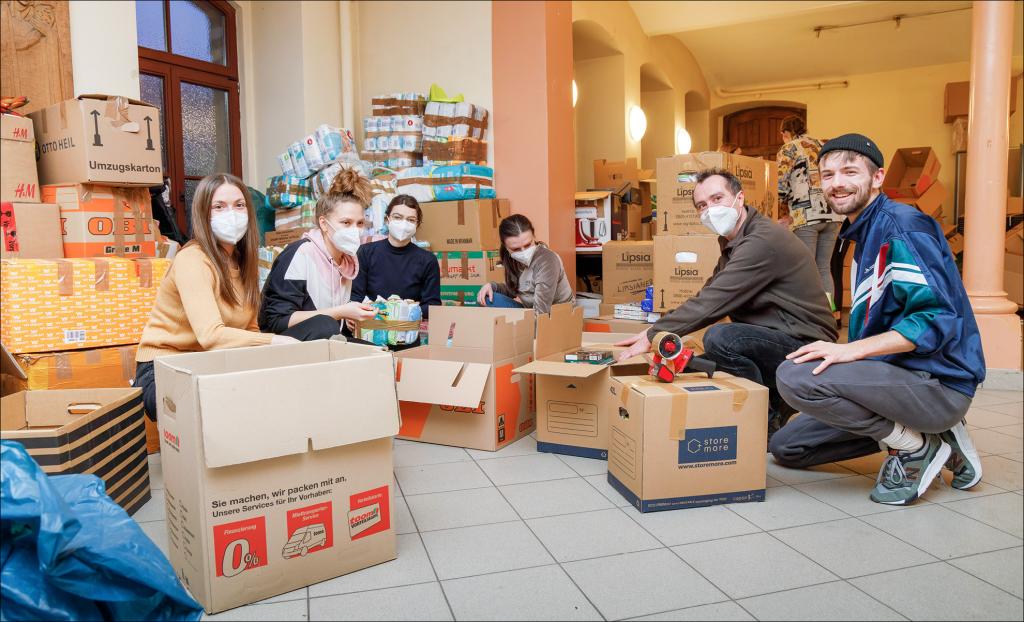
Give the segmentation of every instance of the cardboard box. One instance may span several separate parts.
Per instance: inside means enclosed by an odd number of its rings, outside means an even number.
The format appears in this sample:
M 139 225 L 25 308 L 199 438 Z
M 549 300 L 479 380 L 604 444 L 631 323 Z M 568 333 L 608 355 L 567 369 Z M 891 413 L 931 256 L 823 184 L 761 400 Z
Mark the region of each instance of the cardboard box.
M 644 330 L 648 329 L 653 325 L 643 321 L 635 320 L 615 319 L 612 313 L 602 313 L 598 318 L 585 318 L 583 331 L 587 333 L 609 333 L 635 335 Z
M 280 231 L 269 231 L 264 233 L 264 246 L 271 246 L 284 247 L 300 239 L 305 233 L 316 229 L 315 226 L 310 228 L 297 228 Z
M 1004 288 L 1008 294 L 1008 299 L 1014 302 L 1019 306 L 1024 306 L 1024 256 L 1018 254 L 1014 254 L 1007 252 L 1004 257 Z
M 531 376 L 512 371 L 533 359 L 534 315 L 533 310 L 451 307 L 431 307 L 427 345 L 398 352 L 397 388 L 402 417 L 400 438 L 489 451 L 494 451 L 531 433 L 535 427 L 533 382 Z
M 721 255 L 718 235 L 685 235 L 681 236 L 661 235 L 655 237 L 654 246 L 654 311 L 663 313 L 673 310 L 698 293 L 713 274 Z
M 941 164 L 934 150 L 928 147 L 897 149 L 890 161 L 882 183 L 882 191 L 891 198 L 895 199 L 920 197 L 937 179 Z
M 150 192 L 147 188 L 131 188 L 86 184 L 44 185 L 42 189 L 43 201 L 60 205 L 65 257 L 96 257 L 109 256 L 132 257 L 154 257 L 156 253 L 156 241 L 158 230 L 153 224 Z
M 578 192 L 575 195 L 575 223 L 576 227 L 575 236 L 577 250 L 591 250 L 599 248 L 612 239 L 613 217 L 619 210 L 621 202 L 619 195 L 607 190 Z
M 510 203 L 508 199 L 482 199 L 463 201 L 447 201 L 422 204 L 423 220 L 418 229 L 416 238 L 429 241 L 431 251 L 472 251 L 482 249 L 496 249 L 502 245 L 498 231 L 501 221 L 511 213 Z
M 0 161 L 4 162 L 0 170 L 0 201 L 24 203 L 39 202 L 40 198 L 35 153 L 35 136 L 31 119 L 3 113 L 0 117 Z
M 642 513 L 729 503 L 765 500 L 768 390 L 761 385 L 720 372 L 710 379 L 702 374 L 684 374 L 670 384 L 659 382 L 648 376 L 622 376 L 609 378 L 610 387 L 604 396 L 606 409 L 618 415 L 611 417 L 611 434 L 608 462 L 608 482 Z
M 33 259 L 56 258 L 64 258 L 61 234 L 61 223 L 59 207 L 55 204 L 33 203 L 13 203 L 5 202 L 0 204 L 0 233 L 2 240 L 0 247 L 0 259 L 15 258 Z
M 950 247 L 951 252 L 955 256 L 963 251 L 964 241 L 963 235 L 954 229 L 952 232 L 946 235 L 946 239 Z
M 711 168 L 723 168 L 735 174 L 743 185 L 744 203 L 771 218 L 777 211 L 777 167 L 773 169 L 768 161 L 757 158 L 714 152 L 703 152 L 695 154 L 684 154 L 658 159 L 658 223 L 655 235 L 705 235 L 709 231 L 701 224 L 699 213 L 693 204 L 693 193 L 698 173 Z
M 948 197 L 944 185 L 936 179 L 925 192 L 921 196 L 914 198 L 899 198 L 894 200 L 912 205 L 922 212 L 931 216 L 937 220 L 942 221 L 943 205 Z
M 1024 214 L 1024 198 L 1011 196 L 1007 198 L 1007 205 L 1006 212 L 1008 216 Z
M 617 189 L 627 182 L 634 188 L 638 188 L 640 180 L 644 180 L 653 177 L 655 171 L 639 169 L 636 158 L 629 158 L 624 161 L 609 161 L 605 159 L 594 160 L 594 189 Z
M 171 261 L 163 259 L 139 259 L 105 258 L 49 260 L 29 259 L 3 259 L 0 263 L 0 339 L 12 352 L 25 353 L 87 349 L 138 343 L 143 329 L 150 316 L 157 290 Z
M 611 239 L 614 241 L 643 241 L 643 235 L 641 228 L 642 222 L 642 208 L 639 204 L 625 203 L 620 203 L 616 211 L 613 215 L 612 224 L 612 234 Z
M 207 612 L 214 613 L 281 594 L 396 558 L 392 442 L 399 425 L 392 355 L 376 347 L 322 340 L 297 344 L 219 350 L 157 358 L 155 368 L 165 490 L 169 558 L 176 573 Z
M 1005 239 L 1005 249 L 1007 253 L 1018 255 L 1024 255 L 1024 223 L 1019 223 L 1006 232 Z
M 969 81 L 946 83 L 944 94 L 944 123 L 952 123 L 959 117 L 967 117 L 969 113 L 970 85 Z M 1010 115 L 1016 111 L 1016 93 L 1018 80 L 1011 77 Z
M 476 298 L 481 287 L 490 282 L 504 282 L 505 274 L 501 263 L 499 251 L 434 252 L 439 262 L 441 275 L 440 284 L 442 303 L 463 306 L 477 306 Z
M 279 209 L 274 211 L 275 230 L 279 232 L 295 229 L 309 230 L 317 226 L 314 216 L 316 203 L 311 201 L 293 209 Z
M 612 241 L 605 244 L 602 250 L 602 275 L 603 287 L 602 301 L 605 305 L 629 302 L 637 302 L 643 299 L 645 290 L 653 281 L 653 259 L 654 241 Z
M 164 181 L 160 139 L 160 116 L 157 108 L 129 98 L 103 95 L 82 95 L 29 114 L 35 125 L 39 146 L 39 178 L 42 184 L 99 183 L 121 186 L 159 186 Z
M 75 473 L 96 475 L 104 480 L 107 494 L 131 515 L 141 508 L 151 497 L 141 390 L 128 388 L 74 389 L 20 392 L 0 398 L 0 438 L 20 442 L 46 473 L 54 475 Z

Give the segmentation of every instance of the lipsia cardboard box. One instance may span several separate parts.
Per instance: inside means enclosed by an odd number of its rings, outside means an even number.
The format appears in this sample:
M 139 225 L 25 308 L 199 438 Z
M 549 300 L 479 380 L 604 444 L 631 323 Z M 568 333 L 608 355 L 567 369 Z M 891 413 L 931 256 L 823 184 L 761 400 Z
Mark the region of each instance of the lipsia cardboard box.
M 422 205 L 424 216 L 417 232 L 417 238 L 429 241 L 431 250 L 436 251 L 470 251 L 499 248 L 501 243 L 498 231 L 501 220 L 510 215 L 510 203 L 508 199 L 482 199 L 463 201 L 449 201 L 426 203 Z
M 941 164 L 934 150 L 928 147 L 897 149 L 886 170 L 882 185 L 882 191 L 891 198 L 895 199 L 920 197 L 937 179 Z
M 395 558 L 392 438 L 399 426 L 392 355 L 376 347 L 323 340 L 296 344 L 217 350 L 158 358 L 155 364 L 157 398 L 165 487 L 169 558 L 177 574 L 208 613 L 214 613 L 281 594 Z
M 459 307 L 431 307 L 428 338 L 429 344 L 398 352 L 397 387 L 402 417 L 400 438 L 489 451 L 494 451 L 529 434 L 535 428 L 533 383 L 531 376 L 513 371 L 533 359 L 534 318 L 533 310 Z
M 610 377 L 617 375 L 645 374 L 649 366 L 644 358 L 638 356 L 623 362 L 603 365 L 585 363 L 565 362 L 564 355 L 585 347 L 616 352 L 623 350 L 610 344 L 631 335 L 601 334 L 590 336 L 584 342 L 582 309 L 566 305 L 555 305 L 550 314 L 539 314 L 537 321 L 536 360 L 512 370 L 517 373 L 534 374 L 537 394 L 537 451 L 565 454 L 606 460 L 609 440 L 609 416 L 602 399 Z
M 20 442 L 47 474 L 93 474 L 104 480 L 107 494 L 131 515 L 151 499 L 141 390 L 129 388 L 108 388 L 104 389 L 71 389 L 19 392 L 0 398 L 0 438 Z
M 646 288 L 653 283 L 653 241 L 611 241 L 602 246 L 602 303 L 607 304 L 637 302 L 643 299 Z
M 684 374 L 671 383 L 658 382 L 649 376 L 620 376 L 610 378 L 610 390 L 604 394 L 605 408 L 612 412 L 607 481 L 641 512 L 669 510 L 736 502 L 763 501 L 765 497 L 768 390 L 761 385 L 718 372 L 712 380 L 701 374 Z
M 147 188 L 131 188 L 86 184 L 71 184 L 67 185 L 44 185 L 42 191 L 43 201 L 60 205 L 64 252 L 64 257 L 94 257 L 109 256 L 132 257 L 152 257 L 156 255 L 156 233 L 152 214 L 150 193 Z
M 39 186 L 35 155 L 35 137 L 32 119 L 9 114 L 2 114 L 0 118 L 0 159 L 4 163 L 0 170 L 0 201 L 26 203 L 40 201 Z
M 654 274 L 653 278 L 654 298 L 654 312 L 670 312 L 698 293 L 713 274 L 721 255 L 721 249 L 717 235 L 684 235 L 680 236 L 660 235 L 655 237 L 654 248 Z
M 39 148 L 39 177 L 42 184 L 99 183 L 121 186 L 159 186 L 163 179 L 163 171 L 160 138 L 160 118 L 158 109 L 142 102 L 124 97 L 103 95 L 83 95 L 29 114 L 35 126 Z
M 5 203 L 0 203 L 0 233 L 2 240 L 0 247 L 0 258 L 47 259 L 58 259 L 64 257 L 61 233 L 60 209 L 56 204 L 36 203 Z

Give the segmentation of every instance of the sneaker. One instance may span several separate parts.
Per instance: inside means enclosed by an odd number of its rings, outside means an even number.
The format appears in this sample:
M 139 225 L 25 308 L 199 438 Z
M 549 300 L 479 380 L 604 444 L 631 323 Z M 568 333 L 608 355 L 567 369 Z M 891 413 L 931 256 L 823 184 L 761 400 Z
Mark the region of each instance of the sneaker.
M 941 439 L 952 447 L 951 457 L 945 462 L 945 467 L 954 474 L 950 484 L 954 489 L 967 490 L 979 483 L 982 477 L 982 464 L 964 423 L 961 421 L 948 431 L 940 434 Z
M 925 434 L 923 447 L 913 453 L 890 449 L 888 457 L 881 467 L 875 486 L 870 495 L 870 499 L 878 503 L 890 505 L 907 505 L 922 495 L 931 483 L 939 474 L 942 467 L 952 452 L 951 447 L 938 436 Z

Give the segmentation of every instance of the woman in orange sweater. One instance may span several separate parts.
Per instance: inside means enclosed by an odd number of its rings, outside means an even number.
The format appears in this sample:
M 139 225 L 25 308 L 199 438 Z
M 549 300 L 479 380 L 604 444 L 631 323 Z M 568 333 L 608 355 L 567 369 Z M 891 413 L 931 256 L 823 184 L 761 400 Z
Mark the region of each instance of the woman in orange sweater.
M 137 367 L 133 386 L 142 389 L 144 405 L 150 419 L 156 421 L 156 398 L 153 359 L 166 355 L 237 347 L 296 342 L 291 336 L 265 334 L 258 331 L 257 318 L 260 302 L 257 253 L 259 242 L 255 212 L 246 187 L 240 179 L 228 174 L 216 174 L 204 178 L 197 187 L 193 201 L 193 239 L 178 252 L 159 288 L 150 318 L 142 334 L 136 357 Z

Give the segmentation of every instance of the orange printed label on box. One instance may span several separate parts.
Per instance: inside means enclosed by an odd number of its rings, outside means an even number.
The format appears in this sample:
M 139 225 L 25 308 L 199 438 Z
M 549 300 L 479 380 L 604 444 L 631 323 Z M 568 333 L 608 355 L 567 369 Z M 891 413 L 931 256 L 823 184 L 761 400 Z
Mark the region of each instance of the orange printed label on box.
M 305 555 L 332 547 L 334 543 L 333 539 L 332 502 L 325 502 L 315 505 L 288 511 L 286 522 L 288 534 L 288 538 L 281 555 L 286 559 Z
M 267 542 L 265 516 L 259 516 L 248 519 L 214 526 L 213 531 L 216 577 L 234 577 L 248 570 L 267 565 Z
M 150 195 L 147 188 L 120 188 L 91 184 L 76 184 L 72 185 L 48 185 L 43 187 L 43 195 L 49 203 L 57 203 L 60 208 L 65 257 L 97 257 L 101 256 L 150 257 L 156 255 L 156 237 L 153 224 Z
M 386 531 L 390 529 L 389 493 L 387 485 L 376 489 L 350 496 L 350 511 L 348 517 L 350 537 L 353 541 Z

